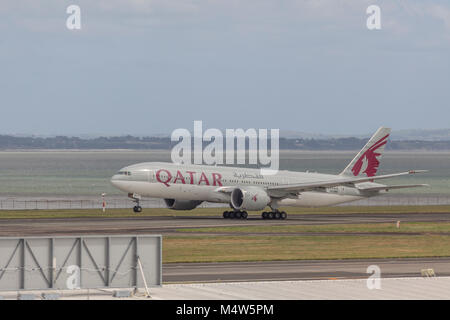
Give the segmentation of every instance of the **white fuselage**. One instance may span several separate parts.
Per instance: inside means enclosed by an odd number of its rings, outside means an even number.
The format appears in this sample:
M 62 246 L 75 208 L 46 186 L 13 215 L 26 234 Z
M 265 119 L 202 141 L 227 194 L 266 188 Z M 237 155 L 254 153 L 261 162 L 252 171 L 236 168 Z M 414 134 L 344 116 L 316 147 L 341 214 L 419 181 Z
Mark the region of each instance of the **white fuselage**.
M 305 172 L 281 171 L 274 175 L 261 175 L 260 170 L 246 168 L 199 165 L 182 165 L 160 162 L 139 163 L 124 168 L 111 178 L 111 183 L 120 190 L 127 192 L 155 198 L 203 201 L 219 203 L 230 203 L 230 193 L 218 192 L 221 187 L 256 187 L 263 189 L 273 186 L 315 182 L 336 179 L 337 175 L 322 174 Z M 278 201 L 276 206 L 328 206 L 358 200 L 363 198 L 380 194 L 380 192 L 363 193 L 357 187 L 338 186 L 329 188 L 324 188 L 319 191 L 306 191 L 293 198 L 285 198 Z M 367 182 L 364 184 L 379 185 L 375 183 Z

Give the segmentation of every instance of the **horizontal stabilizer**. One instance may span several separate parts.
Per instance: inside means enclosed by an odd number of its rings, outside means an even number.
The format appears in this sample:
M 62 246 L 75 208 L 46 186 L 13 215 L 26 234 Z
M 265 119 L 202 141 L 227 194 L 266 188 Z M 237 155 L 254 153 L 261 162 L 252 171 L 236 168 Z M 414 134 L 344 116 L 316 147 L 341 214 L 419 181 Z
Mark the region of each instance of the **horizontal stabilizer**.
M 414 174 L 427 172 L 427 170 L 410 170 L 410 171 L 398 173 L 369 177 L 363 177 L 365 178 L 357 177 L 352 178 L 350 177 L 346 178 L 342 177 L 337 179 L 296 184 L 289 184 L 285 185 L 273 186 L 267 188 L 268 191 L 295 192 L 299 193 L 300 192 L 313 190 L 319 188 L 324 188 L 337 186 L 344 185 L 354 185 L 358 183 L 367 182 L 372 182 L 376 180 L 386 179 L 401 176 Z

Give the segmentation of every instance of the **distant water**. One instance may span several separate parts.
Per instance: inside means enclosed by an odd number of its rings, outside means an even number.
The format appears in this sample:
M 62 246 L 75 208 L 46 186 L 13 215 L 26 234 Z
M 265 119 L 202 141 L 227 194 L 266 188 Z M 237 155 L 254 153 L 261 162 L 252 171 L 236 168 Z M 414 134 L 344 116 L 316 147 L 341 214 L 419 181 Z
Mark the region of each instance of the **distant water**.
M 0 195 L 5 196 L 97 196 L 104 192 L 110 195 L 124 195 L 109 184 L 110 177 L 122 167 L 139 162 L 164 161 L 170 161 L 170 153 L 166 151 L 130 151 L 44 151 L 0 152 Z M 386 180 L 388 184 L 409 183 L 429 183 L 432 188 L 421 188 L 401 191 L 401 193 L 438 194 L 450 194 L 450 152 L 416 152 L 386 152 L 381 162 L 380 173 L 388 173 L 406 171 L 412 169 L 430 169 L 429 173 L 408 177 Z M 356 152 L 310 151 L 282 151 L 280 155 L 280 169 L 300 171 L 316 171 L 326 173 L 339 173 L 354 156 Z

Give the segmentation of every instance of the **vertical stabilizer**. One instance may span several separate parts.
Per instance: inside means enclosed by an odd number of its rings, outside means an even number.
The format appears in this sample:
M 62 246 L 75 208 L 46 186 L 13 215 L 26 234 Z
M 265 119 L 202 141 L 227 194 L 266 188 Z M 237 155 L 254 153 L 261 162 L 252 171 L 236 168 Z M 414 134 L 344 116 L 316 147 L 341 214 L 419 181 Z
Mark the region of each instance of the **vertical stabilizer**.
M 380 127 L 375 133 L 369 140 L 364 147 L 341 173 L 340 175 L 351 176 L 370 177 L 376 175 L 384 149 L 391 131 L 391 128 Z

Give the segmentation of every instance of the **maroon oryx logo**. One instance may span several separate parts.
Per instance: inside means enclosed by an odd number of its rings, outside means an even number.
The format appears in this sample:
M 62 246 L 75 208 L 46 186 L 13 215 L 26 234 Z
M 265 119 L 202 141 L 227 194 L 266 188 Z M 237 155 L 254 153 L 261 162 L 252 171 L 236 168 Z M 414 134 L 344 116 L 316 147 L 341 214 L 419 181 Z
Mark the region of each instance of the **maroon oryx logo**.
M 374 144 L 365 152 L 361 156 L 356 162 L 352 169 L 354 176 L 358 176 L 361 171 L 369 177 L 375 176 L 380 163 L 377 157 L 381 156 L 381 153 L 377 153 L 376 151 L 387 143 L 388 134 L 379 140 Z
M 257 197 L 255 194 L 252 198 L 252 199 L 255 203 L 257 201 Z

